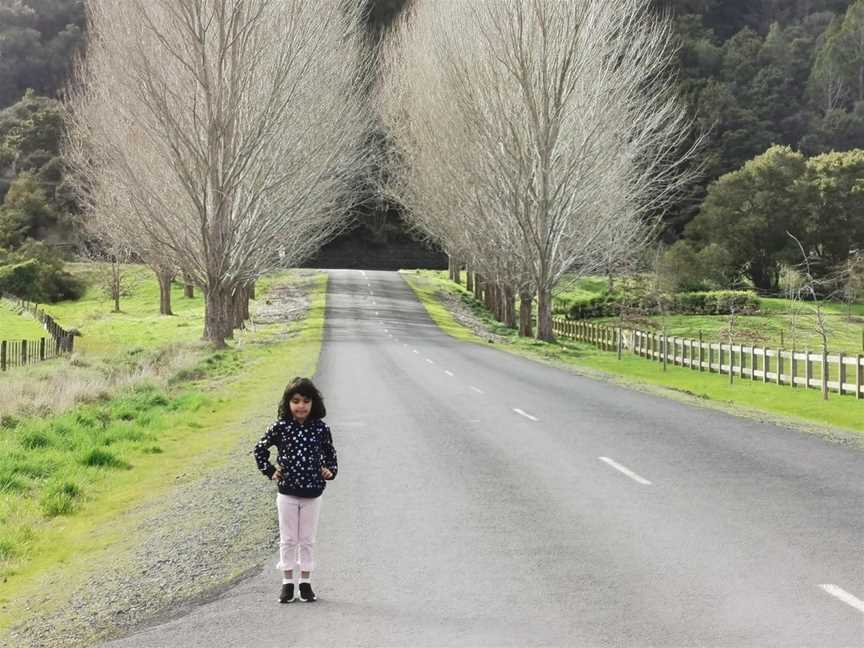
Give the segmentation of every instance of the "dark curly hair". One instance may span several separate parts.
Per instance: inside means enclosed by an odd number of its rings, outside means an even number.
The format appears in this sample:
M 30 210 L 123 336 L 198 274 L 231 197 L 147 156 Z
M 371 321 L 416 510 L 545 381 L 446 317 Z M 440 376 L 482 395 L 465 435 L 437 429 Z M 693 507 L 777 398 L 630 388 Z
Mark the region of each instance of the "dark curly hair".
M 290 421 L 292 417 L 290 406 L 290 402 L 293 396 L 298 394 L 309 399 L 312 404 L 309 418 L 320 419 L 326 417 L 326 410 L 322 395 L 314 384 L 309 378 L 301 377 L 294 377 L 286 387 L 278 407 L 277 413 L 279 420 Z

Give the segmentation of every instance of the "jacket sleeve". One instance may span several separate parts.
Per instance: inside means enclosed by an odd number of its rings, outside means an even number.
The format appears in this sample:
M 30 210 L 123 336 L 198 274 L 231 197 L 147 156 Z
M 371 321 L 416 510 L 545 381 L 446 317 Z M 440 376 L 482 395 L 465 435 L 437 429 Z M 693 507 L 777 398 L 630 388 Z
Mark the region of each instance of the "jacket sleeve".
M 276 470 L 270 461 L 270 448 L 274 446 L 278 437 L 279 431 L 279 425 L 277 421 L 270 426 L 262 438 L 258 441 L 253 450 L 258 468 L 265 476 L 271 479 Z
M 325 424 L 324 426 L 321 445 L 322 455 L 322 465 L 331 471 L 333 475 L 333 479 L 335 479 L 338 469 L 336 450 L 333 444 L 332 435 L 329 427 Z

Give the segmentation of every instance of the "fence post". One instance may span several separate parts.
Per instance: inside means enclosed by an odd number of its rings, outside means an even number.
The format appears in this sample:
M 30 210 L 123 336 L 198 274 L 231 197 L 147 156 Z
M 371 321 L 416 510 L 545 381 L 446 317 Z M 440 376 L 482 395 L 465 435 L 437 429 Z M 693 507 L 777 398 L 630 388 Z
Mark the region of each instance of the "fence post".
M 722 376 L 723 370 L 723 345 L 721 341 L 718 345 L 718 357 L 719 355 L 718 364 L 718 371 Z
M 862 397 L 861 389 L 862 385 L 862 366 L 862 355 L 858 353 L 856 360 L 855 372 L 856 378 L 855 382 L 856 390 L 856 399 L 860 400 Z
M 667 370 L 668 356 L 668 337 L 664 331 L 662 339 L 662 352 L 663 370 L 665 371 Z
M 45 337 L 41 337 L 39 341 L 39 358 L 40 362 L 45 360 L 45 347 L 46 343 L 45 341 Z
M 622 359 L 623 341 L 623 330 L 619 325 L 617 332 L 617 351 L 618 359 L 620 360 Z
M 19 366 L 25 366 L 28 364 L 27 359 L 27 340 L 22 340 L 21 351 L 21 361 Z
M 823 347 L 822 355 L 821 378 L 821 389 L 823 398 L 827 399 L 828 395 L 828 372 L 829 368 L 828 364 L 827 351 Z
M 699 336 L 698 340 L 699 344 L 698 359 L 698 368 L 699 372 L 704 372 L 703 363 L 704 356 L 703 349 L 703 334 L 701 330 L 699 332 Z
M 790 366 L 791 364 L 790 374 L 791 378 L 790 383 L 793 388 L 796 388 L 797 361 L 795 354 L 795 349 L 794 344 L 790 355 Z
M 729 344 L 729 383 L 730 385 L 734 382 L 735 378 L 735 348 L 731 342 Z M 738 355 L 741 356 L 740 352 Z
M 750 358 L 750 363 L 751 381 L 756 381 L 756 355 L 755 346 L 751 343 Z M 764 362 L 763 364 L 763 371 L 764 369 Z
M 844 384 L 846 377 L 846 370 L 844 362 L 845 355 L 842 351 L 839 355 L 839 369 L 838 373 L 839 377 L 838 379 L 839 383 L 839 395 L 845 395 Z
M 0 371 L 5 371 L 7 367 L 7 341 L 3 340 L 4 341 L 0 341 Z
M 805 388 L 808 389 L 810 388 L 810 381 L 812 374 L 812 363 L 809 352 L 809 349 L 805 349 Z
M 762 382 L 766 383 L 768 379 L 769 357 L 768 358 L 767 348 L 762 348 L 762 359 L 763 378 Z M 754 379 L 755 381 L 755 374 Z
M 776 368 L 777 374 L 776 379 L 777 385 L 782 385 L 783 358 L 783 351 L 782 347 L 777 349 L 777 364 Z

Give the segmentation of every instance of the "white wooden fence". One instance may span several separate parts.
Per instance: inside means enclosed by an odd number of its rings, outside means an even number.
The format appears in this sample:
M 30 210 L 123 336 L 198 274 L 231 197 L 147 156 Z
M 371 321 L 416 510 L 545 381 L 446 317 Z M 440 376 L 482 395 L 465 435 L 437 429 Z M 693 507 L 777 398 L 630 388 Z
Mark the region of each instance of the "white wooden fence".
M 753 346 L 706 341 L 618 327 L 605 326 L 586 321 L 570 321 L 556 318 L 553 322 L 553 332 L 558 335 L 590 343 L 605 350 L 630 353 L 661 363 L 690 368 L 695 371 L 716 373 L 729 375 L 731 381 L 735 378 L 800 388 L 816 389 L 844 394 L 854 394 L 858 400 L 864 398 L 864 355 L 841 354 L 761 348 Z

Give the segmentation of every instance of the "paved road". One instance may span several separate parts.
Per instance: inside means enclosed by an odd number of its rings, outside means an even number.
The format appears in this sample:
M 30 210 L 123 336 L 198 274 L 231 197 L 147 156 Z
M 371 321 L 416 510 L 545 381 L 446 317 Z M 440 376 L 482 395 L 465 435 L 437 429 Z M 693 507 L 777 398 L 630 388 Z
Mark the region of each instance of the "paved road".
M 279 575 L 268 562 L 262 572 L 188 615 L 110 645 L 114 646 L 648 646 L 861 647 L 864 637 L 864 453 L 786 429 L 704 410 L 586 379 L 482 346 L 456 342 L 440 333 L 396 272 L 332 271 L 329 291 L 326 336 L 318 374 L 340 456 L 340 475 L 324 495 L 315 584 L 321 600 L 314 604 L 277 605 Z

